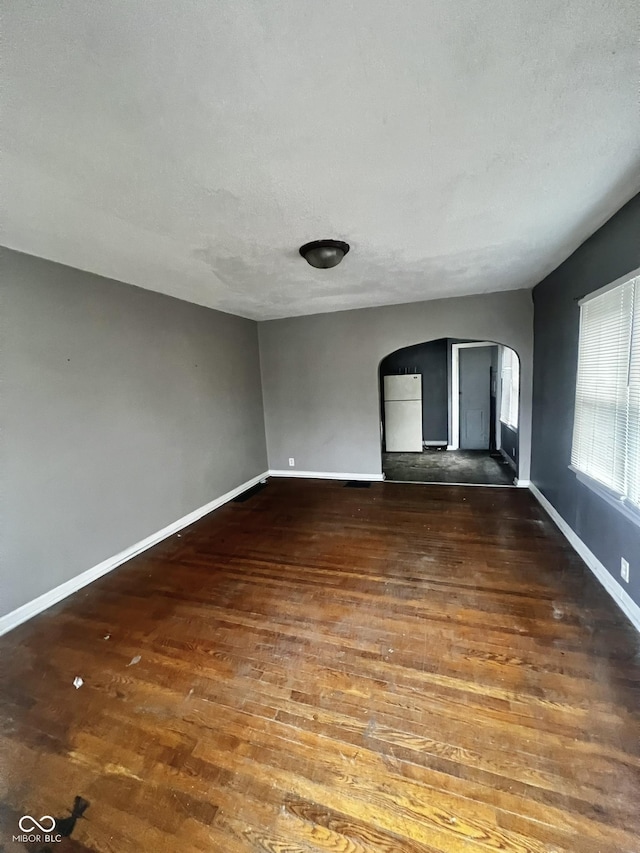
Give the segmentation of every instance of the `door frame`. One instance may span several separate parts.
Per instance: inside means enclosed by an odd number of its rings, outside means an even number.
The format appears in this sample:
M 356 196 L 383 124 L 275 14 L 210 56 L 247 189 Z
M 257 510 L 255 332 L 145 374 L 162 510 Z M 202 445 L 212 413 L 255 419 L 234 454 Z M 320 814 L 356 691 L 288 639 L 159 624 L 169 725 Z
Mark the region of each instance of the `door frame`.
M 460 349 L 480 347 L 499 346 L 496 342 L 488 341 L 475 341 L 464 343 L 453 343 L 451 357 L 451 428 L 447 450 L 458 450 L 460 439 L 459 433 L 460 409 L 460 400 L 459 396 L 460 380 L 460 374 L 459 353 Z

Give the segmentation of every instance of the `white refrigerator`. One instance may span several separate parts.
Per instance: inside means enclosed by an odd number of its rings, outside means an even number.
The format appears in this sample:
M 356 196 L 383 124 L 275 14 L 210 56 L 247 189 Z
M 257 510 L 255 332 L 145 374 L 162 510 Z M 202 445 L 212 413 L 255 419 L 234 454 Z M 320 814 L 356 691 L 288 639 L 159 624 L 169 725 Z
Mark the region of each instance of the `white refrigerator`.
M 384 376 L 385 447 L 387 452 L 421 452 L 423 448 L 422 419 L 422 374 L 405 374 Z

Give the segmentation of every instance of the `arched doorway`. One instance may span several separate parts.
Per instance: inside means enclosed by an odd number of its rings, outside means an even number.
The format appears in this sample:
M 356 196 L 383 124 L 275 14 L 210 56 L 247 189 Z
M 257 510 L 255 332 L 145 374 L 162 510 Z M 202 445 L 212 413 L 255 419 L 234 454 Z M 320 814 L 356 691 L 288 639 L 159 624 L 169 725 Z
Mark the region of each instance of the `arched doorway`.
M 382 469 L 386 479 L 404 482 L 433 482 L 478 485 L 512 486 L 517 475 L 519 437 L 518 426 L 519 404 L 519 359 L 513 350 L 497 342 L 442 338 L 399 349 L 381 360 L 379 370 Z

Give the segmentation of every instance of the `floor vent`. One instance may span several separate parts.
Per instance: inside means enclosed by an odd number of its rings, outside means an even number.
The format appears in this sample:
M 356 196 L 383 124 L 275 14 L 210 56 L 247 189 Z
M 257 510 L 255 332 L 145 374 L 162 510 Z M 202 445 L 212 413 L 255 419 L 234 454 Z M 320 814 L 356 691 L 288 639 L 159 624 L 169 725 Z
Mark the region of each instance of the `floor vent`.
M 345 485 L 346 488 L 370 488 L 371 484 L 369 481 L 358 481 L 352 480 L 346 482 Z
M 233 499 L 233 502 L 245 502 L 265 488 L 267 484 L 265 483 L 259 483 L 246 491 L 242 493 Z

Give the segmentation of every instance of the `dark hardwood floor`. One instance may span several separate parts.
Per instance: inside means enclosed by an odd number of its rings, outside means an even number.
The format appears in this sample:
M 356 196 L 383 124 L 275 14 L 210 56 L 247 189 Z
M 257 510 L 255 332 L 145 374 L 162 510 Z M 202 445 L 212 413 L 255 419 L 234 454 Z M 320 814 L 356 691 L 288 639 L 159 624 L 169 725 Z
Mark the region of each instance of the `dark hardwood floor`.
M 640 644 L 635 633 L 526 490 L 382 484 L 355 490 L 328 481 L 274 480 L 244 503 L 230 503 L 1 639 L 0 738 L 1 849 L 8 850 L 254 853 L 436 853 L 638 853 L 640 845 Z M 77 794 L 91 803 L 69 837 L 51 844 L 13 842 L 21 815 L 67 817 Z

